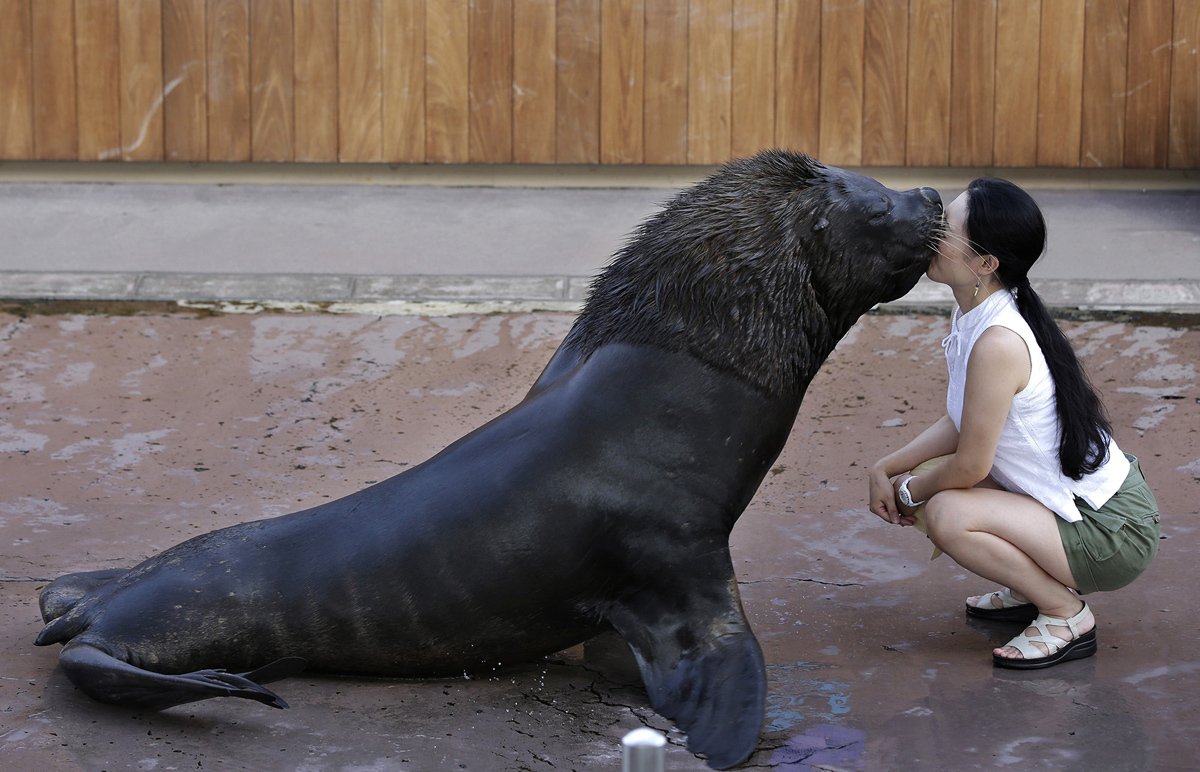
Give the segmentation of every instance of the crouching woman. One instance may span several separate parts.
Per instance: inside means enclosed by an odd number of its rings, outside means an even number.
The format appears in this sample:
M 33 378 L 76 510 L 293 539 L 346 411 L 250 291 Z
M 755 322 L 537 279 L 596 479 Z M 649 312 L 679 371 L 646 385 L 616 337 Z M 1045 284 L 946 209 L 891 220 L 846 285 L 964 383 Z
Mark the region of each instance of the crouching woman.
M 1023 669 L 1041 668 L 1092 655 L 1096 650 L 1095 618 L 1079 595 L 1121 588 L 1142 573 L 1158 551 L 1159 523 L 1158 507 L 1135 459 L 1119 450 L 1102 407 L 1071 346 L 1029 284 L 1027 273 L 1045 249 L 1046 227 L 1040 208 L 1026 192 L 1004 179 L 978 178 L 948 208 L 945 235 L 926 275 L 952 289 L 957 305 L 944 346 L 949 373 L 946 414 L 904 447 L 873 464 L 870 474 L 870 510 L 886 521 L 903 526 L 916 524 L 921 515 L 931 541 L 967 570 L 1003 586 L 1000 590 L 966 599 L 968 615 L 1032 622 L 1021 634 L 992 654 L 996 666 Z

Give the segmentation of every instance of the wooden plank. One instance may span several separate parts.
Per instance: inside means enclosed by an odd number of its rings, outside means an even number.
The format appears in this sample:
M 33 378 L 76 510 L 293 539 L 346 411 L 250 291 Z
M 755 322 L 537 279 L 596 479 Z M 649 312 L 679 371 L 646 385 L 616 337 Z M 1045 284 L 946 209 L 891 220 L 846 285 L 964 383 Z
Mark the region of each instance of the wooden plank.
M 862 162 L 867 165 L 903 166 L 905 162 L 909 9 L 907 0 L 867 0 L 864 25 L 864 44 Z
M 1081 119 L 1081 164 L 1086 167 L 1123 167 L 1129 9 L 1129 0 L 1087 0 L 1085 14 L 1083 91 Z
M 429 0 L 426 7 L 426 158 L 432 162 L 456 163 L 467 162 L 469 154 L 469 6 L 460 0 Z
M 338 17 L 339 160 L 347 162 L 382 162 L 382 130 L 381 9 L 380 0 L 339 0 Z
M 512 106 L 513 16 L 512 0 L 470 0 L 469 31 L 469 161 L 486 163 L 507 163 L 512 161 Z
M 687 4 L 668 0 L 647 0 L 645 8 L 645 37 L 644 148 L 646 164 L 687 164 L 688 66 L 688 23 Z
M 820 65 L 821 0 L 777 0 L 776 142 L 780 147 L 814 155 L 819 151 Z
M 118 0 L 118 14 L 120 93 L 120 112 L 122 159 L 132 161 L 163 161 L 163 116 L 162 111 L 163 89 L 162 22 L 161 3 L 142 0 Z
M 1037 164 L 1041 166 L 1078 167 L 1080 158 L 1085 0 L 1044 0 L 1042 10 Z
M 749 156 L 775 145 L 775 125 L 776 9 L 775 0 L 734 0 L 732 109 L 731 134 L 731 155 L 736 158 Z
M 338 160 L 338 107 L 337 0 L 295 0 L 293 11 L 294 38 L 293 89 L 294 121 L 294 157 L 296 161 L 329 162 Z M 423 31 L 418 55 L 423 56 Z M 385 35 L 388 28 L 385 17 Z
M 76 81 L 78 128 L 78 157 L 82 160 L 104 160 L 120 158 L 120 92 L 117 0 L 75 0 L 76 31 Z
M 292 0 L 251 0 L 251 156 L 253 161 L 291 161 L 294 157 L 293 123 L 294 115 L 293 88 L 293 27 Z
M 949 162 L 953 23 L 953 0 L 911 0 L 909 23 L 909 54 L 906 155 L 906 164 L 910 166 L 946 166 Z
M 823 162 L 839 165 L 860 165 L 862 156 L 863 79 L 865 4 L 862 0 L 823 0 L 821 27 L 821 65 L 819 131 L 819 154 Z
M 520 32 L 520 44 L 514 46 L 513 74 L 513 161 L 520 163 L 553 163 L 555 159 L 556 105 L 557 8 L 556 3 L 543 0 L 514 0 L 514 29 Z
M 419 163 L 425 160 L 426 133 L 425 126 L 425 8 L 423 0 L 398 0 L 384 3 L 382 8 L 383 150 L 385 160 L 391 162 Z
M 1173 55 L 1171 81 L 1169 152 L 1168 163 L 1171 168 L 1194 169 L 1200 167 L 1200 0 L 1176 0 L 1173 30 Z
M 689 6 L 688 63 L 688 164 L 714 164 L 728 161 L 731 148 L 732 73 L 732 0 L 691 0 Z
M 74 160 L 77 156 L 77 124 L 75 70 L 74 0 L 36 0 L 32 5 L 31 25 L 32 35 L 32 65 L 34 156 L 39 160 Z
M 1159 0 L 1131 0 L 1130 7 L 1126 100 L 1126 130 L 1123 162 L 1126 167 L 1143 168 L 1166 168 L 1168 157 L 1170 95 L 1172 49 L 1173 5 Z
M 997 14 L 994 137 L 994 164 L 1004 167 L 1034 166 L 1037 162 L 1037 145 L 1039 74 L 1038 69 L 1041 35 L 1041 0 L 1004 0 L 998 4 Z
M 205 35 L 206 23 L 205 0 L 163 0 L 163 66 L 164 88 L 163 113 L 165 159 L 171 161 L 203 161 L 208 159 L 208 106 L 206 82 L 207 57 Z
M 0 160 L 32 160 L 34 153 L 32 79 L 32 36 L 30 12 L 30 0 L 0 0 L 0 17 L 7 21 L 0 25 Z
M 951 81 L 951 121 L 950 164 L 954 166 L 991 166 L 993 159 L 996 62 L 996 0 L 955 0 Z
M 643 140 L 644 88 L 645 10 L 643 0 L 602 0 L 601 21 L 601 92 L 600 161 L 606 164 L 641 164 L 645 157 Z
M 556 85 L 556 161 L 565 164 L 594 164 L 599 162 L 600 92 L 600 0 L 558 0 L 556 17 L 558 48 L 558 65 Z
M 207 10 L 208 86 L 208 155 L 210 161 L 249 161 L 251 156 L 250 58 L 249 39 L 249 11 L 248 0 L 208 0 Z

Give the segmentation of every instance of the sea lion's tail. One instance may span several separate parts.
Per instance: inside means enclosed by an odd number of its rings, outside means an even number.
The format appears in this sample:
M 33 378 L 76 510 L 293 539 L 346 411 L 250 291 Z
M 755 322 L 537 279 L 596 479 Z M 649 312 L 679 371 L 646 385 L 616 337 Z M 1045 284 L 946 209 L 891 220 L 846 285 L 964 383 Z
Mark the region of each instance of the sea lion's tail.
M 285 657 L 251 672 L 234 674 L 221 670 L 203 670 L 177 675 L 163 674 L 145 670 L 114 657 L 91 644 L 73 641 L 65 646 L 60 657 L 60 664 L 71 682 L 87 695 L 99 701 L 144 710 L 158 710 L 215 697 L 237 697 L 254 700 L 272 707 L 287 708 L 287 702 L 261 685 L 296 675 L 304 669 L 306 661 L 297 657 Z

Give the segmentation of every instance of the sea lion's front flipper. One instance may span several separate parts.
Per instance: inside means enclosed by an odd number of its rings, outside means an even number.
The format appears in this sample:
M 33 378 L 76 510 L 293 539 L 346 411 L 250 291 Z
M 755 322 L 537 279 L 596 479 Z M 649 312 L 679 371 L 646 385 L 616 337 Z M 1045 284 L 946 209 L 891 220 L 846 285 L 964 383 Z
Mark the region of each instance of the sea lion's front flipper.
M 628 643 L 638 663 L 653 708 L 688 734 L 689 751 L 707 756 L 709 766 L 723 770 L 744 761 L 756 748 L 763 721 L 766 683 L 763 655 L 743 613 L 727 549 L 722 555 L 707 555 L 706 568 L 724 570 L 697 572 L 697 564 L 663 572 L 675 581 L 644 588 L 609 610 L 609 620 Z
M 254 700 L 276 708 L 289 707 L 284 700 L 259 684 L 278 680 L 298 674 L 305 667 L 305 660 L 295 657 L 284 658 L 249 673 L 233 674 L 220 670 L 204 670 L 178 675 L 163 674 L 145 670 L 118 659 L 89 644 L 70 642 L 60 654 L 60 663 L 71 682 L 89 696 L 100 701 L 144 710 L 158 710 L 214 697 L 239 697 Z

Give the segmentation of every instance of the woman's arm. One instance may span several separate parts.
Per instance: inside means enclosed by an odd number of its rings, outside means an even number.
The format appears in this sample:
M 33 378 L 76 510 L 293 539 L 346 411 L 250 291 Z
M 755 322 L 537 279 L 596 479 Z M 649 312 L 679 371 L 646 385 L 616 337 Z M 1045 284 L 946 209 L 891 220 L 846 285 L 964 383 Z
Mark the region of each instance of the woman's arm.
M 961 426 L 953 456 L 936 469 L 909 481 L 908 490 L 914 501 L 924 501 L 941 490 L 970 488 L 985 479 L 991 471 L 997 446 L 1014 397 L 1028 382 L 1031 370 L 1029 351 L 1017 332 L 995 325 L 983 333 L 973 347 L 968 361 Z M 894 483 L 897 489 L 903 478 Z
M 895 496 L 894 479 L 907 472 L 926 460 L 955 452 L 959 439 L 959 434 L 949 416 L 945 415 L 902 448 L 877 461 L 869 471 L 870 501 L 870 511 L 892 524 L 911 525 L 912 519 L 899 511 Z

